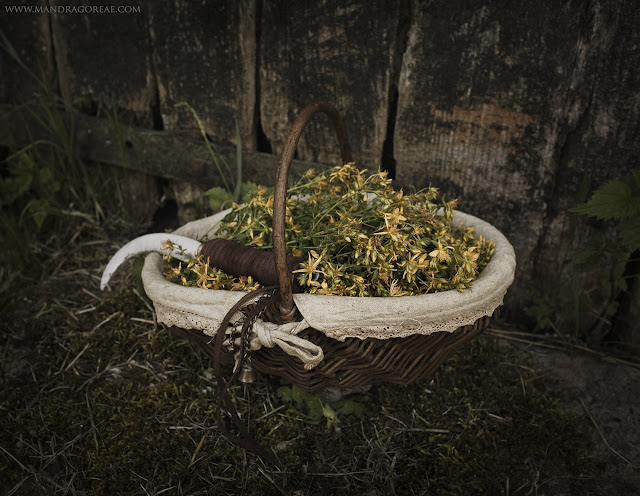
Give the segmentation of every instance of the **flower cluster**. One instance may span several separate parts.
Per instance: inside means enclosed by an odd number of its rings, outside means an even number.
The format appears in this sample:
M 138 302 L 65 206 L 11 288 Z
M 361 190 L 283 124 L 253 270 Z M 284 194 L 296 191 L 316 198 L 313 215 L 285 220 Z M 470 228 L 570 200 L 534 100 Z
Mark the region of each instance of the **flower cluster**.
M 249 292 L 254 290 L 260 288 L 260 284 L 253 280 L 252 276 L 244 277 L 234 277 L 214 267 L 209 266 L 209 263 L 204 261 L 202 254 L 194 259 L 190 259 L 183 262 L 174 261 L 169 254 L 176 248 L 180 251 L 180 247 L 176 247 L 171 241 L 166 241 L 163 247 L 165 253 L 163 258 L 167 263 L 165 266 L 163 273 L 166 279 L 170 281 L 174 281 L 188 287 L 198 287 L 206 289 L 214 289 Z
M 385 171 L 368 176 L 351 163 L 317 173 L 311 168 L 289 190 L 286 212 L 286 241 L 289 252 L 306 260 L 297 271 L 300 284 L 309 293 L 355 296 L 406 296 L 453 289 L 464 292 L 490 259 L 496 246 L 482 237 L 475 238 L 473 228 L 453 224 L 456 201 L 438 200 L 438 189 L 430 188 L 409 195 L 393 189 Z M 260 186 L 248 203 L 236 205 L 223 221 L 219 231 L 228 239 L 264 249 L 272 249 L 273 196 Z M 174 278 L 186 277 L 189 286 L 232 288 L 217 284 L 223 280 L 215 270 L 195 261 L 189 269 L 193 275 L 188 277 L 174 267 Z

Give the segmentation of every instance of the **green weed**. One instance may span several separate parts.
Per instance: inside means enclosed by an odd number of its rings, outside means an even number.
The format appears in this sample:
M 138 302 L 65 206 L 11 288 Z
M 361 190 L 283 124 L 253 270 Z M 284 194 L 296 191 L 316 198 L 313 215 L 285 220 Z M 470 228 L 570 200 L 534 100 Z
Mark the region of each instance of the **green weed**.
M 233 202 L 239 203 L 248 200 L 257 190 L 257 185 L 252 182 L 243 182 L 243 175 L 242 141 L 237 120 L 235 121 L 236 137 L 236 160 L 235 177 L 231 168 L 221 155 L 216 152 L 214 144 L 209 139 L 201 119 L 195 110 L 187 102 L 183 102 L 178 105 L 183 106 L 190 111 L 196 123 L 207 148 L 209 154 L 221 178 L 222 186 L 216 186 L 208 189 L 205 193 L 214 209 L 220 210 Z
M 369 399 L 367 395 L 355 395 L 343 398 L 335 402 L 331 402 L 324 400 L 321 394 L 307 392 L 295 385 L 289 384 L 283 381 L 283 385 L 278 388 L 277 392 L 277 396 L 288 406 L 287 413 L 301 418 L 306 422 L 312 424 L 319 424 L 324 418 L 327 428 L 335 427 L 340 421 L 340 416 L 348 415 L 352 415 L 361 420 L 364 418 L 365 404 Z
M 556 289 L 548 295 L 535 299 L 525 311 L 535 322 L 537 329 L 550 329 L 561 335 L 568 334 L 596 346 L 611 330 L 613 320 L 619 309 L 620 295 L 628 290 L 630 279 L 639 275 L 625 273 L 625 267 L 640 250 L 640 169 L 622 178 L 610 181 L 595 191 L 590 199 L 586 200 L 590 179 L 586 174 L 579 196 L 578 204 L 570 210 L 572 216 L 568 239 L 564 247 L 564 256 L 560 271 L 556 276 Z M 588 219 L 593 224 L 590 236 L 578 244 L 576 240 L 578 227 L 584 223 Z

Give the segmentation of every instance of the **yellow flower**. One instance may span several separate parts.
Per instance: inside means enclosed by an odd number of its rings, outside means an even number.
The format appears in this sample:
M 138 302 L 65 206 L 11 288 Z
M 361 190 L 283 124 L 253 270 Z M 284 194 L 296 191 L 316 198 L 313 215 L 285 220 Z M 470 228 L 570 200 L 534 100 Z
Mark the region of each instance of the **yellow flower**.
M 397 227 L 398 226 L 392 225 L 394 226 L 387 226 L 387 230 L 374 233 L 374 235 L 386 235 L 390 237 L 394 242 L 403 242 L 406 240 L 406 236 L 403 235 Z
M 398 282 L 395 278 L 394 281 L 393 279 L 389 288 L 389 296 L 394 297 L 404 296 L 408 295 L 408 293 L 398 286 Z
M 415 254 L 407 259 L 402 261 L 399 266 L 404 268 L 403 278 L 410 282 L 414 279 L 414 275 L 420 270 L 422 270 L 428 267 L 428 265 L 425 261 L 428 254 L 425 253 L 421 255 Z
M 314 290 L 313 292 L 317 294 L 321 294 L 326 295 L 332 294 L 332 290 L 328 287 L 328 283 L 324 280 L 323 280 L 319 288 Z
M 253 243 L 257 246 L 263 246 L 264 242 L 264 233 L 262 233 L 258 236 L 253 238 Z
M 323 271 L 317 270 L 317 268 L 326 252 L 326 248 L 319 256 L 315 250 L 310 250 L 308 257 L 308 261 L 300 264 L 302 268 L 297 270 L 293 271 L 293 273 L 301 273 L 305 274 L 307 281 L 299 281 L 303 284 L 307 286 L 311 286 L 314 278 L 315 274 L 321 274 L 326 275 Z
M 208 262 L 205 264 L 200 263 L 199 265 L 192 268 L 193 273 L 198 276 L 196 283 L 197 286 L 205 289 L 210 286 L 209 282 L 215 279 L 209 275 L 209 267 Z
M 333 182 L 338 181 L 346 183 L 350 176 L 350 170 L 349 163 L 330 174 L 330 180 Z
M 402 214 L 403 212 L 401 208 L 394 208 L 391 213 L 384 213 L 385 224 L 389 229 L 389 222 L 395 225 L 399 222 L 408 220 Z
M 429 256 L 438 260 L 442 262 L 447 262 L 450 260 L 450 256 L 442 246 L 440 240 L 438 240 L 438 247 L 437 249 L 430 252 Z

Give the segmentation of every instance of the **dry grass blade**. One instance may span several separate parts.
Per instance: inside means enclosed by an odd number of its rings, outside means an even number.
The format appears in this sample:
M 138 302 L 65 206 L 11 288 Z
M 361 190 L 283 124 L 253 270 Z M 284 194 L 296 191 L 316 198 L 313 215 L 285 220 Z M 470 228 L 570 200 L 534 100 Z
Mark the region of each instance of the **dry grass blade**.
M 62 372 L 62 370 L 57 373 L 59 373 L 68 371 L 69 369 L 73 367 L 80 358 L 91 345 L 91 343 L 87 343 L 84 347 L 75 357 L 64 369 Z
M 193 465 L 195 462 L 197 456 L 204 443 L 206 435 L 204 433 L 194 452 L 191 458 L 190 464 L 189 467 Z
M 580 403 L 581 403 L 585 412 L 591 421 L 594 427 L 598 433 L 603 442 L 609 451 L 631 466 L 634 466 L 630 461 L 611 446 L 605 437 L 597 423 L 593 417 L 582 399 L 580 399 Z
M 581 344 L 572 342 L 561 337 L 548 336 L 534 333 L 499 329 L 488 327 L 485 332 L 499 338 L 530 345 L 557 350 L 576 350 L 596 356 L 605 361 L 619 364 L 640 369 L 640 363 L 634 361 L 626 360 L 610 354 L 598 351 Z

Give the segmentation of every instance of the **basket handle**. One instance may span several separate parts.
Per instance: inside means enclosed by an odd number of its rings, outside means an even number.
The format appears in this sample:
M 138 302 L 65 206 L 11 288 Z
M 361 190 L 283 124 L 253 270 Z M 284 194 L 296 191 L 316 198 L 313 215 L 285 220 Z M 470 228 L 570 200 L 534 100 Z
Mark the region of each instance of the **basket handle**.
M 273 245 L 276 268 L 281 296 L 280 310 L 283 321 L 288 321 L 292 319 L 295 313 L 292 291 L 291 271 L 286 262 L 285 215 L 289 172 L 298 142 L 304 129 L 312 116 L 319 112 L 325 113 L 332 122 L 337 138 L 343 163 L 352 162 L 351 150 L 343 122 L 337 110 L 333 105 L 323 102 L 316 102 L 304 108 L 292 126 L 282 151 L 276 174 L 274 194 L 273 219 L 272 223 L 273 233 Z

